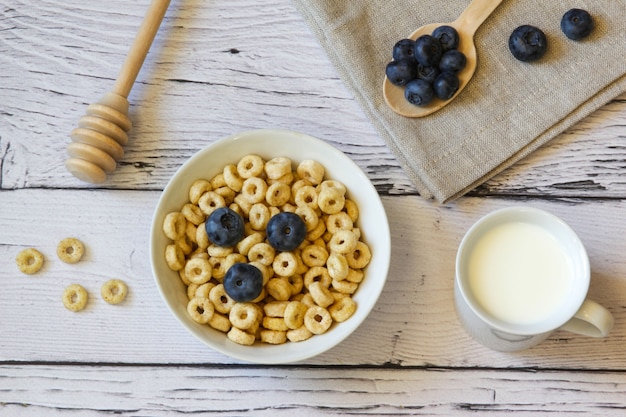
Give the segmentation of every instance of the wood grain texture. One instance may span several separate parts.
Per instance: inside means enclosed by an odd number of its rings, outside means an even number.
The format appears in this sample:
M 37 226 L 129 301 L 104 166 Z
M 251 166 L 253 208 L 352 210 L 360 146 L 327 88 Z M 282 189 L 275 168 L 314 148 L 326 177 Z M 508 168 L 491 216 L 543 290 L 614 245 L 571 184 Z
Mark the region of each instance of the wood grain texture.
M 623 172 L 626 161 L 626 94 L 621 95 L 522 161 L 455 202 L 439 206 L 422 199 L 351 96 L 299 14 L 289 0 L 173 0 L 130 96 L 133 127 L 121 164 L 107 183 L 95 187 L 76 180 L 63 167 L 69 135 L 88 106 L 111 88 L 150 1 L 0 0 L 0 337 L 0 416 L 61 415 L 88 416 L 251 415 L 432 415 L 461 416 L 488 413 L 495 416 L 581 415 L 622 416 L 626 407 L 626 257 L 626 187 Z M 362 327 L 334 349 L 308 361 L 285 367 L 252 366 L 215 353 L 188 334 L 168 312 L 153 282 L 147 251 L 151 216 L 161 190 L 178 167 L 196 151 L 227 135 L 257 128 L 294 129 L 320 138 L 344 151 L 363 169 L 381 194 L 390 222 L 393 244 L 390 275 L 378 303 Z M 597 340 L 558 331 L 536 348 L 512 354 L 492 352 L 471 340 L 458 323 L 452 300 L 455 249 L 470 224 L 493 209 L 520 204 L 546 209 L 565 219 L 579 234 L 591 257 L 592 279 L 589 296 L 609 308 L 617 322 L 609 338 Z M 56 244 L 66 236 L 78 236 L 87 246 L 86 256 L 78 265 L 67 265 L 55 258 Z M 91 293 L 88 308 L 77 315 L 63 309 L 60 296 L 65 285 L 80 282 Z M 15 255 L 29 245 L 40 249 L 47 259 L 43 270 L 33 277 L 18 273 Z M 124 279 L 131 289 L 122 305 L 110 306 L 99 297 L 100 284 L 112 277 Z

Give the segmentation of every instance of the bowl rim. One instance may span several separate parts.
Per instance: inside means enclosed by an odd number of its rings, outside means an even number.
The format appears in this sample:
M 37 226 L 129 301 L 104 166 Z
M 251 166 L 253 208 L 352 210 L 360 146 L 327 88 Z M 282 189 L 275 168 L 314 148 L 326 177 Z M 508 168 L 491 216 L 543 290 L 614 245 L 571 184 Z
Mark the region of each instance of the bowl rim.
M 390 262 L 391 243 L 388 219 L 380 196 L 367 176 L 355 162 L 341 151 L 328 143 L 312 136 L 295 131 L 279 129 L 260 129 L 240 132 L 217 140 L 198 151 L 177 169 L 163 190 L 154 209 L 150 230 L 149 249 L 152 274 L 162 299 L 180 324 L 195 337 L 213 350 L 235 359 L 260 364 L 282 364 L 300 361 L 316 356 L 339 344 L 357 329 L 369 314 L 379 298 L 387 279 Z M 353 297 L 358 306 L 354 316 L 342 323 L 335 323 L 328 332 L 297 343 L 291 342 L 280 345 L 256 344 L 252 346 L 243 346 L 230 341 L 224 333 L 193 321 L 181 308 L 182 296 L 187 297 L 186 292 L 174 296 L 170 294 L 171 286 L 184 286 L 177 273 L 166 267 L 163 254 L 167 240 L 162 233 L 162 221 L 167 212 L 179 210 L 187 200 L 172 202 L 168 200 L 172 194 L 187 194 L 189 185 L 198 178 L 185 177 L 196 168 L 198 162 L 211 157 L 212 153 L 227 150 L 229 154 L 238 154 L 231 160 L 223 160 L 217 168 L 213 167 L 216 173 L 229 163 L 236 163 L 243 156 L 253 153 L 259 154 L 265 159 L 286 155 L 295 163 L 305 159 L 317 159 L 302 155 L 299 159 L 292 155 L 305 149 L 314 154 L 321 155 L 329 161 L 343 164 L 351 174 L 346 186 L 351 199 L 357 202 L 360 212 L 360 219 L 376 213 L 380 216 L 374 226 L 377 235 L 365 238 L 372 251 L 372 259 L 366 268 L 377 270 L 375 279 L 364 280 Z M 326 178 L 340 180 L 331 173 L 340 170 L 337 166 L 320 161 L 327 171 Z M 164 281 L 164 274 L 171 276 L 175 274 L 177 283 Z M 246 144 L 254 149 L 235 150 L 238 144 Z M 351 187 L 351 183 L 358 183 L 358 193 Z M 277 145 L 283 145 L 280 151 L 274 150 Z M 359 224 L 364 234 L 369 233 Z M 342 332 L 331 331 L 338 327 Z M 207 179 L 216 174 L 206 174 Z M 367 199 L 367 205 L 360 204 Z M 362 296 L 367 291 L 368 297 Z

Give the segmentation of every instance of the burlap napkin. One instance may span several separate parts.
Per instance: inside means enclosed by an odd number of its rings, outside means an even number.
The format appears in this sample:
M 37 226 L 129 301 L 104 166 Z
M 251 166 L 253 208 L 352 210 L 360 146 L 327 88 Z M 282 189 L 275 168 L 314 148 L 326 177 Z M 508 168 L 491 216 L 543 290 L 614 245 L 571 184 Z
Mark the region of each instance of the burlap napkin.
M 410 119 L 397 115 L 386 106 L 381 90 L 386 64 L 391 58 L 391 50 L 396 41 L 407 36 L 417 28 L 428 23 L 454 21 L 471 1 L 463 0 L 294 0 L 345 82 L 423 197 L 445 202 L 462 195 L 517 161 L 599 107 L 626 90 L 626 1 L 622 0 L 505 0 L 479 29 L 475 37 L 478 53 L 478 69 L 466 89 L 448 106 L 426 118 Z M 522 24 L 530 24 L 541 28 L 549 40 L 548 52 L 540 61 L 525 63 L 515 60 L 508 50 L 508 39 L 513 29 Z M 578 42 L 568 40 L 560 30 L 562 14 L 574 7 L 588 10 L 595 18 L 596 28 L 590 37 Z

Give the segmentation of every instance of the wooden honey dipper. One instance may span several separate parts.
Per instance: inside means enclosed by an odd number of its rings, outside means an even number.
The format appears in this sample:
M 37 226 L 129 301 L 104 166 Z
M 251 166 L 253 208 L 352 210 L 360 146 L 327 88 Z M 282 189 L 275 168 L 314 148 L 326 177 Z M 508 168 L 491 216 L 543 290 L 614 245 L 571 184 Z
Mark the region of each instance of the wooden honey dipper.
M 169 5 L 170 0 L 153 0 L 147 11 L 145 16 L 114 85 L 111 91 L 106 93 L 99 102 L 89 105 L 84 116 L 79 119 L 78 127 L 71 132 L 70 136 L 72 140 L 67 149 L 70 158 L 65 161 L 65 165 L 68 171 L 81 180 L 92 183 L 101 183 L 105 181 L 108 173 L 114 172 L 118 162 L 124 155 L 124 147 L 128 141 L 127 132 L 132 128 L 132 123 L 128 115 L 129 103 L 127 98 L 137 77 Z

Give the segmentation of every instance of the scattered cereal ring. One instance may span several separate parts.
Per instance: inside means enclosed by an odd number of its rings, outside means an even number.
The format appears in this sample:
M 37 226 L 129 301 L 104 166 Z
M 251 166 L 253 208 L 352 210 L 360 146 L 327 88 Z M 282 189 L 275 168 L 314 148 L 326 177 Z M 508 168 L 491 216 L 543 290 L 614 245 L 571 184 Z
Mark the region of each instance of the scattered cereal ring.
M 317 335 L 325 333 L 330 327 L 332 323 L 332 318 L 330 314 L 327 309 L 319 306 L 311 306 L 305 314 L 304 320 L 304 324 L 307 329 L 312 333 Z
M 263 160 L 260 156 L 256 155 L 247 155 L 240 159 L 237 165 L 237 172 L 242 178 L 246 179 L 259 176 L 263 173 L 265 164 Z
M 245 302 L 236 302 L 232 307 L 229 313 L 229 319 L 232 325 L 242 330 L 246 330 L 251 328 L 255 324 L 259 318 L 259 314 L 254 304 Z
M 84 253 L 84 247 L 83 243 L 79 240 L 75 238 L 69 237 L 71 238 L 66 238 L 60 241 L 57 247 L 57 254 L 60 260 L 64 261 L 62 262 L 73 264 L 79 262 L 82 257 Z M 183 231 L 184 234 L 184 228 Z
M 88 299 L 88 294 L 84 287 L 78 284 L 72 284 L 65 288 L 62 296 L 62 300 L 65 307 L 66 308 L 71 311 L 76 312 L 84 309 L 87 303 Z
M 184 215 L 180 212 L 169 212 L 165 217 L 163 224 L 163 231 L 166 236 L 167 237 L 172 240 L 176 240 L 180 238 L 185 234 L 186 230 L 186 219 Z
M 128 290 L 127 286 L 124 281 L 117 279 L 112 279 L 107 281 L 102 285 L 101 290 L 101 296 L 107 303 L 112 304 L 118 304 L 122 302 L 125 298 L 127 294 Z
M 265 343 L 277 345 L 278 344 L 284 344 L 287 340 L 286 331 L 282 331 L 270 330 L 266 329 L 260 331 L 260 340 Z
M 227 337 L 232 341 L 238 344 L 243 345 L 250 345 L 254 344 L 255 340 L 255 336 L 233 326 L 227 333 Z
M 332 318 L 336 322 L 341 322 L 345 321 L 353 315 L 356 310 L 356 302 L 352 298 L 348 297 L 344 297 L 337 300 L 333 305 L 328 308 L 328 310 Z
M 40 270 L 43 265 L 44 259 L 43 255 L 37 250 L 33 248 L 28 248 L 19 252 L 16 258 L 16 263 L 21 272 L 28 274 L 34 274 Z
M 198 323 L 205 324 L 209 322 L 213 318 L 214 312 L 214 307 L 210 300 L 206 298 L 202 298 L 194 297 L 188 302 L 187 307 L 187 312 L 194 321 Z
M 284 313 L 284 319 L 286 326 L 290 329 L 297 329 L 303 326 L 304 322 L 304 318 L 305 314 L 309 307 L 303 303 L 299 301 L 290 301 L 285 308 Z

